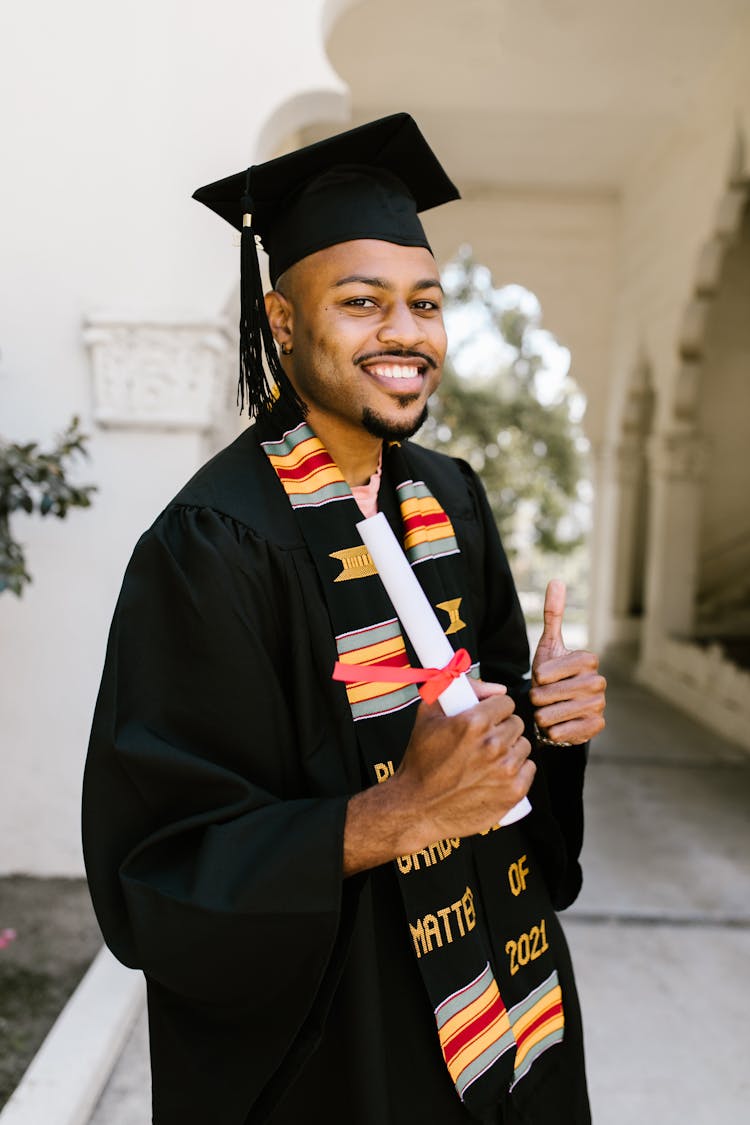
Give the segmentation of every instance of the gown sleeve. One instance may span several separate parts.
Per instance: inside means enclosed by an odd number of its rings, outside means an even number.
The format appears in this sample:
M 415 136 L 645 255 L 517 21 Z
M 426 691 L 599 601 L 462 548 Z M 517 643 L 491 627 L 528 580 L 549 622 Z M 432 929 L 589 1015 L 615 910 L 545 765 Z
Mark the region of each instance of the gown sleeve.
M 351 924 L 353 889 L 342 878 L 343 829 L 348 797 L 336 791 L 312 798 L 299 776 L 299 733 L 282 676 L 287 605 L 283 567 L 269 546 L 244 527 L 208 509 L 170 508 L 140 541 L 129 564 L 111 628 L 104 671 L 93 724 L 83 790 L 84 852 L 93 901 L 107 943 L 124 964 L 143 969 L 150 983 L 194 1005 L 250 1006 L 258 1033 L 255 1051 L 246 1065 L 262 1076 L 274 1069 L 314 1007 L 341 954 L 342 932 Z
M 481 555 L 475 564 L 480 571 L 476 589 L 481 592 L 479 648 L 482 679 L 505 684 L 525 725 L 525 733 L 532 746 L 532 757 L 538 768 L 529 796 L 533 811 L 522 821 L 523 831 L 530 840 L 543 871 L 552 902 L 556 909 L 564 909 L 575 900 L 583 883 L 579 858 L 583 841 L 583 784 L 589 744 L 567 748 L 548 747 L 538 743 L 534 734 L 534 709 L 529 697 L 530 683 L 530 658 L 526 626 L 508 561 L 481 481 L 467 464 L 460 464 L 471 490 L 480 529 Z

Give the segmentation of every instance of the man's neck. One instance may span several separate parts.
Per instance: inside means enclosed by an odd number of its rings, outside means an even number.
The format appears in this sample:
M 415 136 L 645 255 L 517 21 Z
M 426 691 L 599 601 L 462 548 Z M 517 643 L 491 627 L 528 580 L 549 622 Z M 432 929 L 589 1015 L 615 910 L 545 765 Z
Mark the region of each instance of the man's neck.
M 366 484 L 377 469 L 383 440 L 367 432 L 364 428 L 351 426 L 321 412 L 311 410 L 307 419 L 310 425 L 338 466 L 346 482 L 352 487 Z

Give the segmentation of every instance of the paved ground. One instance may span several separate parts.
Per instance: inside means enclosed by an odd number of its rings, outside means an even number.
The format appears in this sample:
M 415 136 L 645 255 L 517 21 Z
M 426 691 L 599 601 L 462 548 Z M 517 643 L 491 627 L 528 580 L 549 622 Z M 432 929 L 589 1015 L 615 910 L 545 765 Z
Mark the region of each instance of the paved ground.
M 593 1114 L 596 1125 L 736 1125 L 747 1121 L 750 1098 L 750 1034 L 747 1014 L 748 966 L 750 959 L 750 817 L 750 760 L 738 750 L 635 686 L 614 678 L 609 695 L 608 726 L 593 752 L 587 779 L 587 829 L 584 856 L 585 885 L 580 898 L 565 918 L 583 1004 Z
M 596 742 L 587 777 L 587 830 L 584 854 L 585 886 L 577 904 L 563 918 L 575 961 L 584 1013 L 591 1094 L 595 1125 L 745 1125 L 750 1101 L 750 1035 L 747 1011 L 747 967 L 750 960 L 750 758 L 620 676 L 610 675 L 608 728 Z M 137 1025 L 90 1125 L 146 1125 L 150 1121 L 145 1021 Z

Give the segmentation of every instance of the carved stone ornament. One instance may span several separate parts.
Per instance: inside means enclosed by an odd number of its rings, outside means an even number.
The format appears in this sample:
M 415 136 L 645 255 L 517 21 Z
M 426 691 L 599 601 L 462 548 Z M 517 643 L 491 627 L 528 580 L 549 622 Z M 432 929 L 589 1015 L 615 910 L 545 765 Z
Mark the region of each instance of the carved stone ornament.
M 221 385 L 230 338 L 221 319 L 196 322 L 130 320 L 112 317 L 91 317 L 86 322 L 83 335 L 90 352 L 93 370 L 94 416 L 97 423 L 105 427 L 185 429 L 203 431 L 209 430 L 224 400 Z

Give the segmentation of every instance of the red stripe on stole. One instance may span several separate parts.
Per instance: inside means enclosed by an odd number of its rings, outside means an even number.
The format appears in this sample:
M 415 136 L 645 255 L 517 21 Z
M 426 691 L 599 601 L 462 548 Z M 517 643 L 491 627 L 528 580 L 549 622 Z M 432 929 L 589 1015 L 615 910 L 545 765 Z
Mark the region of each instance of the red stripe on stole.
M 383 659 L 374 659 L 370 661 L 361 660 L 351 666 L 356 668 L 357 664 L 364 666 L 368 666 L 368 664 L 373 664 L 401 668 L 410 668 L 406 652 L 400 652 L 393 656 Z M 348 688 L 355 688 L 365 683 L 371 683 L 371 681 L 359 681 L 347 684 Z M 395 691 L 399 687 L 398 683 L 387 683 L 388 691 Z
M 443 1047 L 444 1058 L 448 1065 L 464 1046 L 486 1031 L 488 1027 L 505 1013 L 505 1007 L 499 993 L 487 1009 L 478 1015 L 465 1027 L 456 1033 Z
M 562 1003 L 560 1001 L 543 1012 L 526 1028 L 516 1040 L 518 1047 L 521 1047 L 525 1041 L 539 1026 L 548 1021 L 554 1016 L 562 1012 Z
M 365 666 L 369 664 L 374 664 L 386 666 L 401 667 L 409 668 L 408 657 L 404 650 L 392 656 L 382 659 L 374 658 L 369 661 L 365 660 L 360 662 Z
M 292 467 L 275 467 L 280 480 L 298 481 L 313 474 L 317 470 L 335 465 L 326 450 L 309 453 L 299 464 Z
M 408 536 L 409 531 L 418 529 L 420 527 L 427 527 L 443 525 L 447 527 L 452 527 L 449 519 L 445 512 L 425 514 L 417 512 L 407 517 L 404 521 L 404 526 L 405 532 Z

